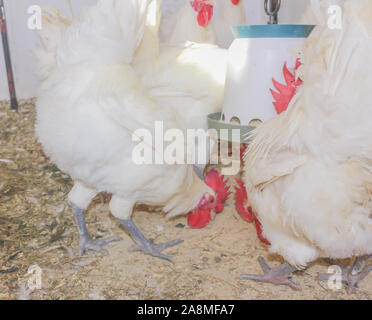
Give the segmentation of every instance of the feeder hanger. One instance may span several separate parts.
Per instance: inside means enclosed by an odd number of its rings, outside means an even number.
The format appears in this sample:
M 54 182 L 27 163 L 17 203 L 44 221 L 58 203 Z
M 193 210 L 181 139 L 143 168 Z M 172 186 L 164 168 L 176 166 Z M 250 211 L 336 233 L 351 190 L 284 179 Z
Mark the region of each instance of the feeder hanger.
M 265 11 L 268 16 L 269 16 L 269 20 L 268 24 L 278 24 L 278 13 L 280 9 L 281 5 L 281 0 L 266 0 L 264 1 Z

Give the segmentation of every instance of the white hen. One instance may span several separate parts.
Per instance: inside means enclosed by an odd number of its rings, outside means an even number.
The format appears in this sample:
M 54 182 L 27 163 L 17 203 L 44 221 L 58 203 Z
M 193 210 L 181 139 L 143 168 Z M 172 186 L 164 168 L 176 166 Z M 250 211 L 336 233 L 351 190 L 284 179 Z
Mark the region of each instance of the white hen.
M 212 43 L 224 48 L 229 48 L 234 38 L 231 30 L 231 26 L 245 24 L 245 9 L 242 0 L 236 0 L 163 0 L 162 7 L 162 16 L 160 30 L 160 38 L 163 43 L 170 45 L 181 45 L 187 42 L 206 43 Z
M 160 15 L 159 11 L 160 1 L 154 0 L 152 8 L 148 18 L 143 39 L 137 51 L 132 65 L 141 76 L 144 85 L 152 99 L 157 103 L 172 108 L 187 129 L 200 129 L 207 130 L 207 115 L 221 110 L 223 103 L 227 64 L 227 50 L 212 44 L 204 44 L 190 43 L 175 47 L 164 45 L 159 45 L 159 40 L 157 36 L 159 19 L 155 17 Z M 206 164 L 201 163 L 197 166 L 200 177 Z M 206 158 L 206 162 L 210 159 Z
M 270 252 L 281 254 L 294 268 L 303 268 L 319 257 L 340 258 L 358 257 L 351 272 L 343 268 L 343 280 L 349 284 L 350 291 L 372 268 L 362 268 L 372 251 L 372 130 L 371 121 L 372 109 L 370 83 L 372 76 L 371 54 L 372 50 L 372 2 L 368 0 L 347 0 L 343 7 L 343 25 L 341 30 L 327 28 L 328 8 L 322 1 L 312 0 L 312 16 L 318 18 L 318 25 L 307 41 L 304 51 L 304 65 L 301 71 L 304 84 L 292 101 L 287 111 L 275 118 L 265 123 L 254 132 L 246 157 L 244 179 L 247 188 L 248 198 L 262 225 L 264 235 L 271 243 Z M 288 264 L 271 271 L 261 257 L 260 261 L 265 272 L 265 276 L 243 276 L 243 278 L 289 285 L 296 288 L 295 284 L 288 278 L 293 270 Z M 330 277 L 322 275 L 321 280 Z
M 137 144 L 132 141 L 132 134 L 137 129 L 146 129 L 153 134 L 155 121 L 164 121 L 164 128 L 182 128 L 183 124 L 178 121 L 173 109 L 157 103 L 152 99 L 143 83 L 139 74 L 132 65 L 133 59 L 143 38 L 148 18 L 147 10 L 151 0 L 99 0 L 96 4 L 85 10 L 81 18 L 75 21 L 66 21 L 52 12 L 45 15 L 44 27 L 41 33 L 42 45 L 37 52 L 44 77 L 37 100 L 37 114 L 36 133 L 47 155 L 65 172 L 71 175 L 74 185 L 69 198 L 79 229 L 81 239 L 80 250 L 81 254 L 88 250 L 104 251 L 103 246 L 117 238 L 101 240 L 92 240 L 87 231 L 84 218 L 84 212 L 93 198 L 99 192 L 104 191 L 114 194 L 110 204 L 110 210 L 132 236 L 138 245 L 138 249 L 157 257 L 168 259 L 161 251 L 180 242 L 176 241 L 166 244 L 156 245 L 146 239 L 130 219 L 135 203 L 141 203 L 160 206 L 171 216 L 187 213 L 191 210 L 213 211 L 216 206 L 215 191 L 198 178 L 190 165 L 136 165 L 132 159 L 132 150 Z

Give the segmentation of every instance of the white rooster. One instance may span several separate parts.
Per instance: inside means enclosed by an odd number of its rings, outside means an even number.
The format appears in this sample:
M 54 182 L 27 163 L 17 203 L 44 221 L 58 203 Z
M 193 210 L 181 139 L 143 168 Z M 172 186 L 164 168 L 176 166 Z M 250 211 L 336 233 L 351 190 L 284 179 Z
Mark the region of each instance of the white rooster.
M 163 43 L 176 46 L 181 45 L 189 41 L 199 43 L 211 43 L 216 44 L 222 48 L 229 48 L 234 38 L 231 30 L 231 26 L 245 24 L 245 8 L 242 0 L 163 0 L 162 9 L 162 16 L 160 30 L 160 38 Z
M 119 238 L 113 237 L 108 239 L 94 240 L 89 236 L 84 219 L 84 212 L 97 193 L 104 191 L 114 194 L 110 203 L 110 210 L 137 243 L 137 249 L 151 255 L 165 259 L 171 259 L 161 251 L 180 242 L 174 241 L 164 244 L 155 244 L 145 238 L 131 220 L 133 209 L 136 203 L 161 206 L 170 218 L 190 211 L 208 213 L 211 217 L 216 208 L 221 209 L 219 194 L 225 192 L 224 183 L 215 173 L 211 174 L 208 186 L 197 176 L 190 165 L 136 165 L 132 158 L 132 150 L 137 144 L 132 141 L 132 136 L 136 129 L 146 129 L 154 133 L 154 121 L 163 121 L 165 128 L 183 128 L 183 123 L 178 120 L 173 108 L 157 103 L 151 97 L 133 65 L 134 55 L 140 51 L 145 32 L 153 31 L 149 26 L 148 8 L 152 0 L 99 0 L 96 4 L 84 10 L 81 18 L 75 21 L 67 21 L 54 11 L 44 11 L 43 28 L 40 32 L 41 45 L 37 52 L 43 80 L 38 94 L 36 132 L 45 152 L 62 170 L 70 175 L 74 181 L 74 186 L 68 196 L 77 222 L 80 235 L 80 255 L 89 250 L 104 252 L 103 246 Z
M 260 262 L 265 274 L 261 276 L 243 275 L 241 278 L 299 287 L 289 278 L 294 270 L 303 268 L 318 258 L 341 259 L 358 256 L 351 270 L 342 266 L 342 280 L 347 283 L 349 292 L 371 271 L 372 267 L 364 268 L 372 253 L 372 131 L 371 121 L 372 109 L 370 82 L 372 75 L 371 53 L 372 49 L 372 2 L 368 0 L 347 0 L 343 5 L 342 29 L 330 29 L 327 24 L 328 17 L 327 8 L 322 1 L 312 0 L 312 16 L 319 18 L 318 25 L 308 39 L 304 51 L 304 64 L 300 73 L 304 84 L 292 101 L 287 111 L 265 123 L 254 132 L 246 157 L 243 179 L 247 189 L 248 199 L 262 226 L 262 237 L 271 243 L 270 252 L 280 254 L 288 262 L 272 270 L 260 256 Z M 328 279 L 331 275 L 320 275 L 318 279 Z

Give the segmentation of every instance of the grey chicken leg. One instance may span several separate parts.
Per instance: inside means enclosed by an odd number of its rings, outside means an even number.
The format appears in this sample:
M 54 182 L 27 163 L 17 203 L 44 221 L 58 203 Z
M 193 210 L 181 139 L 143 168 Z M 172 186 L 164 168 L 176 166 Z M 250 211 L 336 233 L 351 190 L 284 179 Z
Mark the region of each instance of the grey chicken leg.
M 244 274 L 240 276 L 240 279 L 245 280 L 252 280 L 267 283 L 271 283 L 277 285 L 285 285 L 290 286 L 293 290 L 298 290 L 301 288 L 290 279 L 292 274 L 295 270 L 292 266 L 287 263 L 285 263 L 276 268 L 270 268 L 263 257 L 259 256 L 258 260 L 264 272 L 264 275 L 252 275 Z
M 88 250 L 95 251 L 100 253 L 107 254 L 107 251 L 103 247 L 108 244 L 114 241 L 118 241 L 121 239 L 118 237 L 112 237 L 104 239 L 99 239 L 93 240 L 90 236 L 87 229 L 84 215 L 84 211 L 72 203 L 70 203 L 73 212 L 75 217 L 79 232 L 80 238 L 79 254 L 84 255 Z
M 154 244 L 152 240 L 147 240 L 131 219 L 125 220 L 118 219 L 119 221 L 124 227 L 134 240 L 136 243 L 131 250 L 134 251 L 142 251 L 143 253 L 169 261 L 172 261 L 170 257 L 161 252 L 166 249 L 177 245 L 183 242 L 182 240 L 175 240 L 167 243 L 159 244 Z
M 372 266 L 365 266 L 372 257 L 372 255 L 357 257 L 352 267 L 348 268 L 344 266 L 336 261 L 329 259 L 325 259 L 325 261 L 331 264 L 339 266 L 341 270 L 341 281 L 347 284 L 347 292 L 350 294 L 354 292 L 355 288 L 358 288 L 358 283 L 364 279 L 372 270 Z M 326 281 L 330 279 L 335 274 L 319 274 L 317 279 L 321 281 Z

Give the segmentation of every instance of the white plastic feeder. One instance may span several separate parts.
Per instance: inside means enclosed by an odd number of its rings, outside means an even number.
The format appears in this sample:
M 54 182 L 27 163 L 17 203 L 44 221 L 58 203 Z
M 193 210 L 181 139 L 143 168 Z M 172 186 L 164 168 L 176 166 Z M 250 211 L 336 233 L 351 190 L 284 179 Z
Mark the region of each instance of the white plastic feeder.
M 293 75 L 295 67 L 305 41 L 313 29 L 313 25 L 289 25 L 269 24 L 267 25 L 233 26 L 233 32 L 236 38 L 230 48 L 223 110 L 222 114 L 214 114 L 209 116 L 209 124 L 211 128 L 219 129 L 226 128 L 241 128 L 241 136 L 253 129 L 252 121 L 257 120 L 264 122 L 276 116 L 277 112 L 274 106 L 275 100 L 271 91 L 277 91 L 273 83 L 273 79 L 282 84 L 287 85 L 283 73 L 283 68 L 285 64 Z

